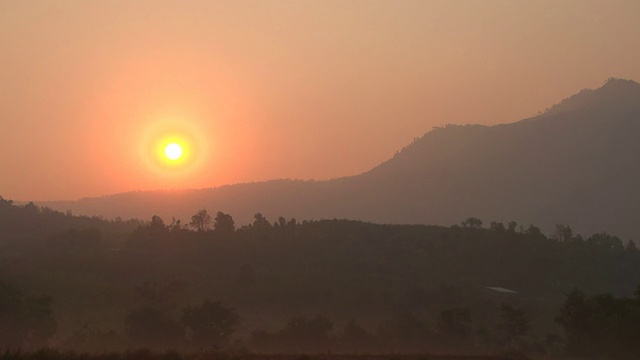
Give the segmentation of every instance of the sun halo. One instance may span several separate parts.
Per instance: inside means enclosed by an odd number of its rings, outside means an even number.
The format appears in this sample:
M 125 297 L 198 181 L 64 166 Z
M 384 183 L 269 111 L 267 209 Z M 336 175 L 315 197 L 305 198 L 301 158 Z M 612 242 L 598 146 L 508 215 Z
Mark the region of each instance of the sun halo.
M 201 135 L 207 132 L 188 121 L 173 122 L 162 121 L 151 124 L 143 131 L 139 149 L 141 157 L 147 170 L 151 171 L 156 179 L 165 179 L 162 181 L 171 181 L 171 186 L 177 186 L 174 184 L 188 178 L 201 170 L 206 159 L 207 150 L 209 145 L 208 139 Z

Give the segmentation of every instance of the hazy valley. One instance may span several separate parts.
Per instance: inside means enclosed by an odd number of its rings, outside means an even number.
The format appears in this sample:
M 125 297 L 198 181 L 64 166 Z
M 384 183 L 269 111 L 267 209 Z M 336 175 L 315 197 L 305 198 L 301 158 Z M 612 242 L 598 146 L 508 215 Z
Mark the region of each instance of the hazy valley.
M 640 158 L 640 84 L 612 78 L 601 88 L 578 93 L 534 117 L 503 126 L 449 125 L 431 130 L 384 163 L 363 174 L 327 181 L 280 180 L 174 192 L 135 192 L 69 202 L 16 205 L 7 199 L 0 202 L 0 300 L 19 306 L 5 314 L 22 327 L 0 325 L 6 346 L 33 348 L 47 343 L 63 350 L 102 351 L 142 347 L 188 351 L 200 349 L 266 353 L 291 352 L 483 354 L 515 352 L 521 354 L 636 354 L 633 338 L 598 339 L 599 331 L 626 332 L 640 312 L 636 288 L 640 283 L 640 253 L 632 239 L 637 234 Z
M 147 219 L 154 215 L 185 220 L 201 208 L 232 214 L 239 224 L 248 224 L 257 211 L 272 219 L 281 216 L 302 219 L 350 219 L 385 223 L 451 225 L 472 216 L 487 221 L 516 221 L 524 225 L 535 224 L 550 234 L 556 224 L 568 225 L 583 233 L 608 231 L 627 239 L 635 238 L 640 231 L 640 224 L 636 220 L 640 214 L 640 144 L 636 139 L 640 131 L 640 84 L 629 80 L 611 79 L 599 89 L 582 91 L 534 117 L 509 124 L 491 126 L 469 125 L 449 125 L 434 129 L 404 148 L 387 161 L 363 174 L 327 181 L 278 180 L 225 186 L 209 189 L 127 193 L 67 202 L 44 202 L 38 204 L 62 211 L 71 210 L 74 214 L 96 216 Z

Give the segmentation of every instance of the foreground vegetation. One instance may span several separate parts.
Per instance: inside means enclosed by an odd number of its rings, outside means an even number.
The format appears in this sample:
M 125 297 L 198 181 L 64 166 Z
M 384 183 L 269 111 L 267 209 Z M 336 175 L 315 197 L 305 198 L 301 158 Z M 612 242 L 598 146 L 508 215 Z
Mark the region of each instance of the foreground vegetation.
M 640 253 L 633 242 L 602 233 L 585 238 L 572 232 L 569 226 L 559 225 L 555 233 L 548 237 L 533 225 L 491 223 L 485 227 L 479 219 L 471 218 L 455 226 L 382 225 L 342 220 L 302 221 L 281 218 L 272 223 L 257 213 L 253 224 L 237 227 L 231 215 L 219 212 L 213 217 L 204 209 L 193 216 L 187 225 L 175 219 L 168 223 L 156 216 L 147 222 L 78 217 L 28 205 L 18 206 L 0 198 L 0 339 L 10 348 L 34 349 L 46 345 L 81 351 L 121 351 L 142 346 L 155 349 L 206 350 L 271 353 L 409 353 L 454 354 L 514 352 L 534 354 L 613 355 L 618 359 L 639 356 L 636 324 L 640 322 L 640 300 L 633 294 L 640 281 Z M 495 292 L 487 287 L 508 288 L 516 292 Z
M 316 355 L 258 354 L 239 354 L 219 352 L 178 353 L 174 351 L 162 352 L 154 352 L 147 349 L 143 349 L 118 353 L 107 353 L 91 354 L 68 351 L 64 352 L 48 349 L 28 353 L 8 351 L 0 354 L 0 360 L 502 360 L 527 359 L 521 355 L 477 355 L 463 356 L 418 354 L 408 355 L 375 355 L 353 354 L 320 354 Z

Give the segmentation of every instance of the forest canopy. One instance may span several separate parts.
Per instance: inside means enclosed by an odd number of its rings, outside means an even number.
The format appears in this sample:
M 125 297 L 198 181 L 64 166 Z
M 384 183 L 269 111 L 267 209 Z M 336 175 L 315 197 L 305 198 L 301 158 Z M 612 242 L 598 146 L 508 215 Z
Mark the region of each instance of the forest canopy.
M 237 227 L 231 214 L 199 210 L 187 224 L 172 218 L 169 222 L 156 216 L 146 221 L 78 217 L 31 205 L 17 206 L 3 198 L 0 202 L 0 279 L 2 286 L 0 315 L 17 319 L 27 328 L 18 340 L 5 341 L 4 346 L 52 345 L 57 347 L 90 350 L 119 349 L 143 346 L 154 348 L 241 348 L 264 352 L 295 351 L 447 351 L 458 348 L 469 352 L 493 349 L 546 352 L 557 351 L 579 352 L 581 342 L 595 343 L 595 326 L 579 332 L 581 318 L 571 315 L 575 307 L 592 314 L 584 317 L 590 323 L 607 316 L 605 304 L 613 304 L 616 314 L 638 311 L 632 296 L 640 280 L 640 254 L 634 243 L 603 232 L 584 237 L 559 224 L 553 234 L 546 235 L 533 225 L 506 224 L 470 218 L 451 226 L 385 225 L 343 220 L 301 221 L 286 218 L 268 219 L 256 212 L 253 223 Z M 621 354 L 637 354 L 632 341 L 622 340 L 608 348 Z M 613 331 L 626 333 L 633 324 L 607 322 Z M 504 294 L 491 289 L 508 289 Z

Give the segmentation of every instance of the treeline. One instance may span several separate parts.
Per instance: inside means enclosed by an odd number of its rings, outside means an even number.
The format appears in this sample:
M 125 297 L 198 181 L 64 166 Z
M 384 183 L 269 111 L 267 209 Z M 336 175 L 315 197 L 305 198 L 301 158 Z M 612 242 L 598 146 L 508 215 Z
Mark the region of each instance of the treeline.
M 131 232 L 144 223 L 137 220 L 126 220 L 118 219 L 110 221 L 97 217 L 75 216 L 70 212 L 64 213 L 44 207 L 39 207 L 31 202 L 23 206 L 14 205 L 13 201 L 4 199 L 0 196 L 0 249 L 7 251 L 20 251 L 50 245 L 89 247 L 94 246 L 111 246 L 107 243 L 97 244 L 103 240 L 102 236 L 106 234 L 122 236 Z M 84 235 L 77 233 L 84 231 Z M 56 245 L 56 241 L 63 242 Z
M 439 347 L 478 351 L 566 351 L 577 354 L 576 339 L 589 339 L 590 334 L 577 336 L 558 319 L 570 293 L 577 288 L 588 294 L 608 293 L 612 299 L 632 299 L 633 291 L 640 282 L 640 253 L 633 242 L 604 233 L 583 237 L 572 232 L 570 226 L 560 225 L 548 237 L 535 226 L 493 222 L 487 225 L 473 217 L 453 226 L 383 225 L 343 220 L 299 221 L 281 218 L 272 221 L 257 213 L 252 224 L 239 225 L 225 212 L 210 214 L 203 209 L 185 222 L 154 217 L 147 222 L 78 217 L 28 205 L 20 207 L 0 198 L 0 280 L 39 295 L 23 294 L 23 299 L 51 299 L 41 303 L 55 322 L 57 331 L 47 338 L 50 345 L 92 348 L 146 346 L 195 348 L 209 346 L 245 348 L 257 351 L 318 350 L 325 347 L 333 351 L 425 351 Z M 228 311 L 232 332 L 223 340 L 198 340 L 192 321 Z M 616 322 L 601 313 L 588 322 L 593 329 L 601 328 L 599 320 L 621 335 L 629 325 Z M 615 315 L 633 308 L 628 300 L 616 300 Z M 517 292 L 509 294 L 495 292 L 486 287 L 503 287 Z M 625 349 L 632 340 L 621 340 L 616 349 Z M 590 305 L 584 311 L 601 311 Z M 26 339 L 23 344 L 36 344 L 35 340 Z M 152 328 L 166 333 L 152 335 Z
M 128 311 L 124 319 L 124 330 L 120 332 L 112 329 L 106 331 L 99 328 L 93 328 L 87 324 L 82 328 L 74 331 L 72 335 L 59 343 L 59 347 L 79 351 L 121 351 L 132 348 L 139 348 L 185 350 L 219 350 L 228 349 L 230 345 L 234 345 L 230 340 L 235 331 L 238 320 L 238 315 L 234 309 L 224 306 L 221 302 L 206 300 L 200 304 L 182 309 L 178 318 L 174 317 L 159 304 L 138 306 Z M 148 291 L 148 288 L 137 291 Z
M 163 293 L 168 289 L 149 283 L 135 289 L 141 303 L 126 314 L 123 333 L 111 329 L 106 331 L 86 325 L 58 343 L 57 347 L 78 351 L 123 351 L 129 348 L 170 349 L 186 351 L 201 350 L 231 350 L 237 352 L 284 353 L 325 353 L 329 352 L 348 353 L 474 353 L 492 351 L 529 352 L 542 353 L 558 350 L 560 343 L 558 338 L 549 338 L 537 343 L 529 335 L 530 320 L 523 310 L 504 303 L 500 305 L 500 320 L 490 332 L 474 333 L 472 318 L 468 308 L 453 308 L 440 313 L 434 329 L 426 321 L 410 313 L 403 313 L 394 318 L 381 322 L 376 331 L 370 332 L 355 320 L 351 320 L 339 330 L 333 321 L 321 315 L 309 318 L 302 316 L 294 316 L 281 329 L 270 332 L 256 329 L 247 339 L 234 338 L 235 328 L 239 320 L 237 312 L 218 301 L 206 300 L 201 304 L 183 309 L 180 318 L 173 318 L 165 306 Z M 34 297 L 11 285 L 0 283 L 0 347 L 11 350 L 34 349 L 45 346 L 55 333 L 57 324 L 52 314 L 51 299 L 47 297 Z
M 125 319 L 125 333 L 121 334 L 114 330 L 104 331 L 86 326 L 61 343 L 58 347 L 79 351 L 123 351 L 129 348 L 149 348 L 188 351 L 231 351 L 237 353 L 257 352 L 262 353 L 402 353 L 470 354 L 494 352 L 519 354 L 561 354 L 573 356 L 625 359 L 634 359 L 640 356 L 639 335 L 640 325 L 640 286 L 633 297 L 616 298 L 610 294 L 590 296 L 576 290 L 569 294 L 554 320 L 564 328 L 563 336 L 548 335 L 541 341 L 530 333 L 532 320 L 524 310 L 505 303 L 499 304 L 500 319 L 491 331 L 474 331 L 471 314 L 468 308 L 453 308 L 440 313 L 435 328 L 431 328 L 425 321 L 409 313 L 382 322 L 375 332 L 370 332 L 353 319 L 337 330 L 333 321 L 321 315 L 310 318 L 299 316 L 291 318 L 284 327 L 274 332 L 256 330 L 245 340 L 233 337 L 239 317 L 234 309 L 226 307 L 218 301 L 205 300 L 202 304 L 183 309 L 181 319 L 173 319 L 164 312 L 157 302 L 162 296 L 158 284 L 145 284 L 136 290 L 139 296 L 151 302 L 128 312 Z M 56 330 L 56 322 L 52 315 L 51 298 L 30 296 L 14 286 L 0 283 L 0 346 L 8 350 L 31 349 L 45 346 Z

